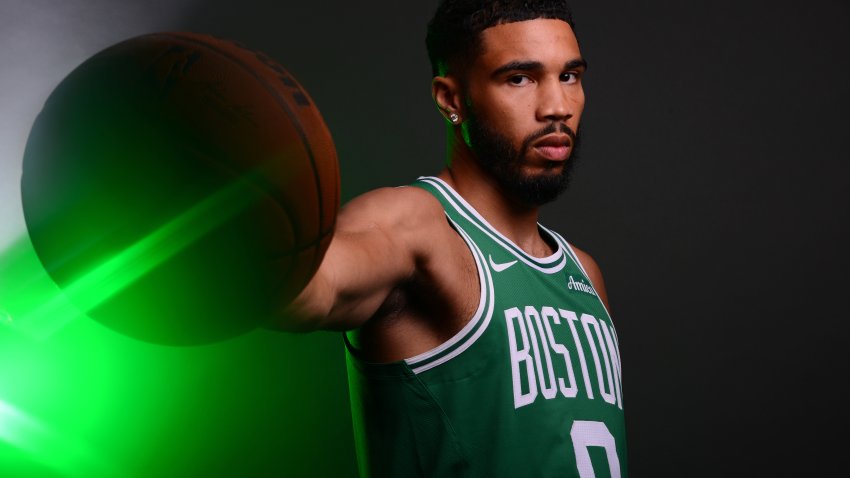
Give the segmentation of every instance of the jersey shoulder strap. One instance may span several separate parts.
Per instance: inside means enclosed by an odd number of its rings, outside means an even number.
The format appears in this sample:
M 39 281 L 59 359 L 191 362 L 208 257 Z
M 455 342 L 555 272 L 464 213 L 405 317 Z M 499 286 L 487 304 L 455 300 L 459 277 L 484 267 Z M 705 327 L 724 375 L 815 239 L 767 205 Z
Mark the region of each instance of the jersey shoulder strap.
M 446 183 L 442 180 L 436 177 L 428 176 L 421 176 L 409 186 L 417 187 L 426 190 L 434 196 L 441 204 L 447 215 L 454 220 L 467 218 L 464 222 L 472 222 L 464 206 L 465 201 Z

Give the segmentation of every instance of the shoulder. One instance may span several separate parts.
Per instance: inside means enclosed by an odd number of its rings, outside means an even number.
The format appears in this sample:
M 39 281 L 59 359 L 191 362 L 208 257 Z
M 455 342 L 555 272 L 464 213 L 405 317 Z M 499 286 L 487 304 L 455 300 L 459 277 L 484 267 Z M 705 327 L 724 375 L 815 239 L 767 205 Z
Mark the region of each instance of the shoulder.
M 588 278 L 604 303 L 610 310 L 607 294 L 607 290 L 604 281 L 601 270 L 597 262 L 593 259 L 591 255 L 574 245 L 570 244 L 578 259 L 588 276 Z
M 581 264 L 590 276 L 597 276 L 601 278 L 601 272 L 598 263 L 594 260 L 590 254 L 570 243 L 571 247 L 575 253 Z M 590 277 L 592 281 L 594 277 Z
M 396 228 L 403 232 L 430 227 L 439 222 L 446 222 L 441 203 L 433 195 L 422 189 L 415 187 L 404 186 L 392 188 L 381 188 L 370 191 L 355 198 L 345 205 L 340 212 L 337 227 L 338 231 L 349 231 L 354 232 L 358 230 L 379 227 Z

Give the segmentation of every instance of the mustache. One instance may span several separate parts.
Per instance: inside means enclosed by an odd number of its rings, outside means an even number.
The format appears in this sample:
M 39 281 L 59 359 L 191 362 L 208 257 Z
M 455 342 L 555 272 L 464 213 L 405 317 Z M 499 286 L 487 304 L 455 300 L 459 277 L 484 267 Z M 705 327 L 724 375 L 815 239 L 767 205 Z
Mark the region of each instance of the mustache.
M 526 137 L 521 146 L 521 150 L 527 150 L 531 143 L 544 136 L 558 132 L 566 134 L 570 137 L 571 143 L 574 146 L 576 142 L 576 134 L 569 126 L 564 123 L 558 123 L 552 122 L 545 127 L 537 131 Z

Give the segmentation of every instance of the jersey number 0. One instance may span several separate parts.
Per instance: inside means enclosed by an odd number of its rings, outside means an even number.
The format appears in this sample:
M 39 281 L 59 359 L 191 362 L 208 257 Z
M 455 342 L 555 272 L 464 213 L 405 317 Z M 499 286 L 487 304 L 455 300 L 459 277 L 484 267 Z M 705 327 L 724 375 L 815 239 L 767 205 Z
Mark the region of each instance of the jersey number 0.
M 570 433 L 576 458 L 576 463 L 580 478 L 595 478 L 595 473 L 593 469 L 588 448 L 592 446 L 603 448 L 606 454 L 611 478 L 620 478 L 620 465 L 616 450 L 614 438 L 604 423 L 596 421 L 577 421 L 573 422 Z

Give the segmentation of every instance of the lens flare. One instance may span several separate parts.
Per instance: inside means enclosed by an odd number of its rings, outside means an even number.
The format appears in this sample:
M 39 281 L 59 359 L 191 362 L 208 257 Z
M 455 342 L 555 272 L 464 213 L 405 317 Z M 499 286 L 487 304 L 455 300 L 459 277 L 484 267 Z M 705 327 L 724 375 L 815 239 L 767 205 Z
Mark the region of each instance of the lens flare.
M 42 423 L 7 402 L 0 400 L 0 441 L 10 446 L 40 465 L 64 476 L 108 476 L 110 471 L 105 464 L 93 458 L 91 451 L 81 443 L 60 435 Z M 21 472 L 27 467 L 21 459 L 21 470 L 14 469 L 4 471 Z

